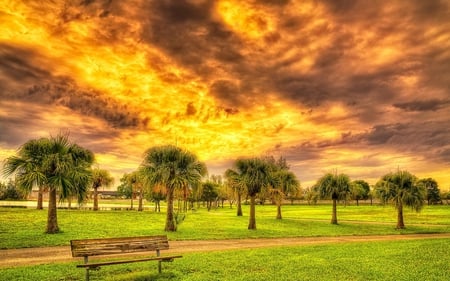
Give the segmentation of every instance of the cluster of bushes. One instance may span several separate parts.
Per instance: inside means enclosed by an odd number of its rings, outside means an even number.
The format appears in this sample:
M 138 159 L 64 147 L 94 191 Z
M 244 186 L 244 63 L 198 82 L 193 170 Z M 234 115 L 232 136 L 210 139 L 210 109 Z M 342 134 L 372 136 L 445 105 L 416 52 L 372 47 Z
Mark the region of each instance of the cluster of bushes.
M 27 198 L 27 193 L 17 187 L 14 181 L 10 180 L 7 184 L 0 182 L 0 200 L 23 200 Z

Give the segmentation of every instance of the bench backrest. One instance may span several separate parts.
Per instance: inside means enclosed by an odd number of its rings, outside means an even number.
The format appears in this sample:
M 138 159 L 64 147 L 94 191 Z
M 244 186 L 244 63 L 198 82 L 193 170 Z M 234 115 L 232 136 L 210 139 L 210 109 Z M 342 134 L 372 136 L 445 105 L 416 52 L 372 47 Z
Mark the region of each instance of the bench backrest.
M 116 238 L 94 239 L 71 240 L 72 257 L 78 257 L 102 255 L 119 254 L 126 253 L 152 251 L 169 249 L 168 239 L 166 235 L 162 235 L 158 236 L 152 236 L 132 237 Z

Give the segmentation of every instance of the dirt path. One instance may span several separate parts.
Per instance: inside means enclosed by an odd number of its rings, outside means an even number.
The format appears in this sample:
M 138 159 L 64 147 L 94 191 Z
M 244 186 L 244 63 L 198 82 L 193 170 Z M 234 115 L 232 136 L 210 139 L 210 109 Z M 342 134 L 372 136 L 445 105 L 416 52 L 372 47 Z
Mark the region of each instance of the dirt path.
M 218 240 L 177 241 L 170 241 L 171 248 L 166 253 L 182 254 L 184 253 L 218 251 L 255 248 L 285 246 L 295 246 L 317 244 L 353 242 L 378 241 L 406 240 L 425 239 L 450 238 L 450 232 L 443 234 L 422 234 L 400 235 L 353 236 L 325 237 L 276 238 L 258 239 L 240 239 Z M 70 262 L 77 260 L 71 256 L 71 251 L 69 246 L 61 246 L 59 247 L 31 248 L 20 249 L 0 250 L 0 268 L 16 266 L 32 265 L 53 263 Z

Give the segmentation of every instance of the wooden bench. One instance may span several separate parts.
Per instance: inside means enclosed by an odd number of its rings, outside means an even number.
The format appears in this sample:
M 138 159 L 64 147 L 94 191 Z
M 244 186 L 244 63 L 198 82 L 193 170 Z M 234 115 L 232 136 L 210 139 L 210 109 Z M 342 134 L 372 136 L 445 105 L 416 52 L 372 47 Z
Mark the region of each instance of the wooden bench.
M 88 239 L 78 240 L 71 240 L 71 249 L 73 257 L 84 257 L 84 264 L 77 265 L 78 268 L 86 268 L 86 280 L 89 281 L 89 271 L 92 269 L 98 269 L 102 266 L 129 263 L 149 261 L 153 260 L 158 261 L 158 272 L 161 273 L 161 262 L 169 262 L 176 258 L 180 258 L 183 256 L 160 256 L 160 250 L 168 250 L 169 248 L 168 240 L 166 235 L 162 235 L 158 236 L 129 237 L 121 238 Z M 149 252 L 154 250 L 156 256 L 154 256 L 143 258 L 138 258 L 118 260 L 99 262 L 89 262 L 89 257 L 94 256 L 115 255 L 119 254 L 134 253 Z

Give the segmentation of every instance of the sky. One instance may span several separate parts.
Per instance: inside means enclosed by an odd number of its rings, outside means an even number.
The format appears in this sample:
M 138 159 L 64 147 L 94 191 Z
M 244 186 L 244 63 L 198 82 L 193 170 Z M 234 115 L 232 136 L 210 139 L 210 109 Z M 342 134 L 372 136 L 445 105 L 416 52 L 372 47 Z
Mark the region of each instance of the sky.
M 15 154 L 20 145 L 31 139 L 54 136 L 61 132 L 69 132 L 71 140 L 95 153 L 98 167 L 109 170 L 118 181 L 121 176 L 138 168 L 147 149 L 154 146 L 172 144 L 191 151 L 206 163 L 210 174 L 223 174 L 238 157 L 284 156 L 304 188 L 310 186 L 326 172 L 346 173 L 354 180 L 363 179 L 374 185 L 381 176 L 398 169 L 407 170 L 421 178 L 433 177 L 444 191 L 450 188 L 450 0 L 354 0 L 245 0 L 68 0 L 52 1 L 0 0 L 0 161 Z

